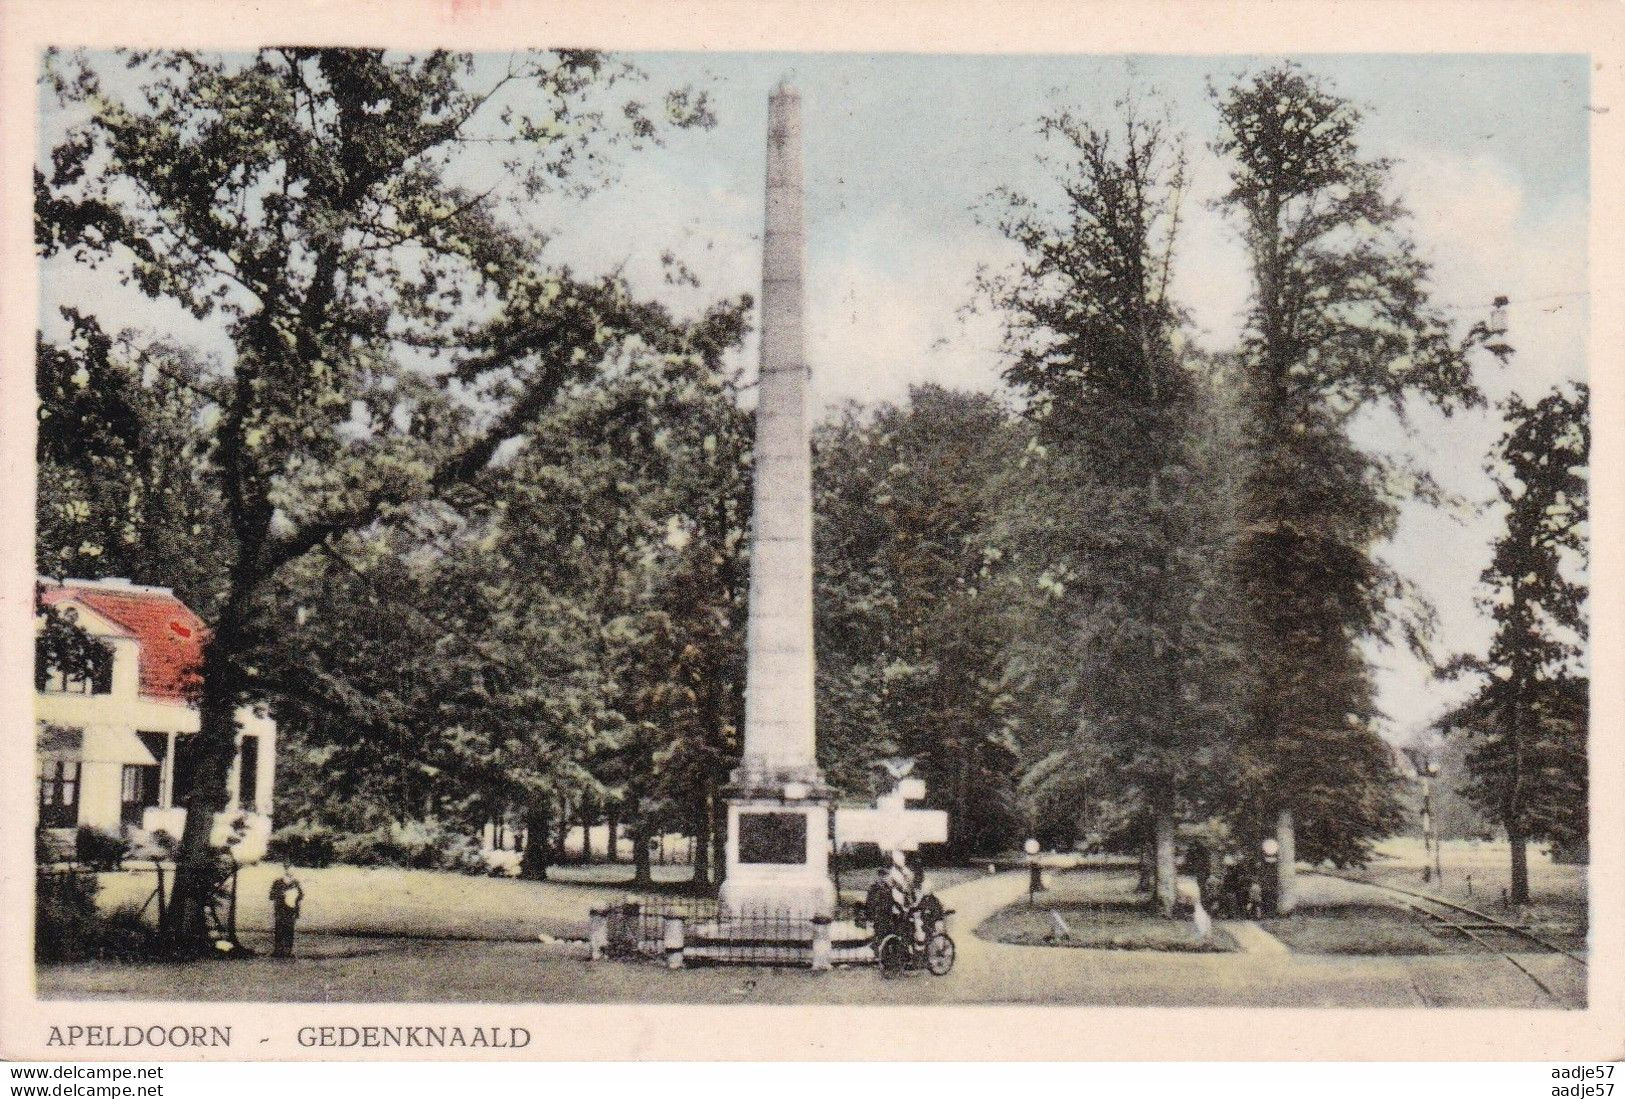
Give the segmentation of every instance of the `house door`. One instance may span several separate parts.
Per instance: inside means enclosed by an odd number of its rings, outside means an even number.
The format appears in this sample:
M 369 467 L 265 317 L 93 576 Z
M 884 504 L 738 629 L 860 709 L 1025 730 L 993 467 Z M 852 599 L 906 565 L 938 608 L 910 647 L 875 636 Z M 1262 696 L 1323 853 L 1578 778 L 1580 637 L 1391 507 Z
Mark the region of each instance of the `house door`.
M 80 773 L 81 765 L 78 761 L 46 760 L 42 766 L 39 793 L 39 814 L 41 826 L 45 828 L 74 828 L 78 821 Z

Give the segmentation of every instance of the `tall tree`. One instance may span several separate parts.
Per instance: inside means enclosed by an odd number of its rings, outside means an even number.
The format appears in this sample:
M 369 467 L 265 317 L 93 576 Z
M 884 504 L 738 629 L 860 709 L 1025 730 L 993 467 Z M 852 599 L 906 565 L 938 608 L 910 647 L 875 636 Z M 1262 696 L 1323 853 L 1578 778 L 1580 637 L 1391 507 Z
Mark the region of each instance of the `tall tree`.
M 1242 782 L 1239 829 L 1256 840 L 1274 826 L 1281 842 L 1281 902 L 1290 910 L 1294 855 L 1357 862 L 1373 839 L 1388 833 L 1397 813 L 1391 755 L 1379 738 L 1371 673 L 1359 644 L 1389 635 L 1406 615 L 1403 582 L 1375 556 L 1374 548 L 1392 533 L 1397 515 L 1394 470 L 1350 441 L 1351 419 L 1372 405 L 1386 403 L 1402 415 L 1406 400 L 1417 397 L 1446 412 L 1482 401 L 1471 379 L 1470 350 L 1493 336 L 1482 324 L 1458 341 L 1444 315 L 1428 301 L 1428 268 L 1405 231 L 1403 206 L 1390 197 L 1390 163 L 1360 154 L 1358 109 L 1294 64 L 1264 70 L 1215 95 L 1222 129 L 1213 149 L 1231 162 L 1231 185 L 1220 204 L 1239 224 L 1251 265 L 1252 291 L 1240 361 L 1248 430 L 1237 566 L 1251 676 L 1247 749 L 1236 771 Z M 1410 485 L 1405 493 L 1427 495 L 1426 482 Z
M 1155 902 L 1167 914 L 1175 905 L 1175 827 L 1179 817 L 1204 802 L 1226 739 L 1226 652 L 1220 609 L 1226 516 L 1199 443 L 1208 394 L 1203 362 L 1188 352 L 1184 316 L 1170 294 L 1187 173 L 1183 142 L 1162 123 L 1126 108 L 1121 126 L 1102 130 L 1065 114 L 1043 121 L 1042 132 L 1061 151 L 1054 208 L 1021 195 L 1003 194 L 999 226 L 1025 253 L 1018 271 L 988 280 L 986 290 L 1007 318 L 1008 378 L 1026 398 L 1035 453 L 1042 457 L 1059 506 L 1041 509 L 1027 560 L 1044 562 L 1032 581 L 1053 595 L 1062 624 L 1053 641 L 1076 661 L 1063 683 L 1072 721 L 1045 767 L 1082 785 L 1105 769 L 1134 808 L 1155 853 Z
M 212 816 L 224 803 L 239 706 L 267 694 L 256 685 L 258 654 L 279 634 L 271 588 L 282 572 L 307 555 L 404 520 L 430 503 L 454 501 L 494 473 L 493 459 L 506 441 L 523 436 L 563 388 L 620 352 L 652 319 L 615 280 L 585 281 L 545 263 L 542 237 L 503 213 L 503 201 L 561 185 L 592 185 L 596 151 L 609 131 L 646 141 L 655 125 L 636 101 L 625 103 L 611 125 L 593 108 L 623 71 L 596 54 L 572 51 L 523 55 L 490 74 L 466 54 L 289 48 L 230 58 L 190 53 L 134 53 L 123 59 L 135 75 L 113 80 L 83 59 L 54 59 L 45 80 L 77 117 L 36 178 L 37 235 L 44 256 L 63 252 L 86 263 L 108 262 L 141 291 L 219 320 L 230 352 L 205 375 L 216 413 L 206 431 L 224 517 L 217 586 L 200 608 L 213 623 L 201 670 L 197 767 L 165 934 L 177 951 L 205 949 Z M 461 179 L 471 149 L 506 149 L 497 180 Z M 704 101 L 675 92 L 664 103 L 671 123 L 708 122 Z
M 1532 839 L 1548 839 L 1577 848 L 1587 837 L 1589 803 L 1587 787 L 1589 682 L 1585 668 L 1588 537 L 1589 388 L 1582 383 L 1554 390 L 1532 405 L 1514 395 L 1501 405 L 1508 425 L 1488 466 L 1507 520 L 1481 579 L 1490 592 L 1480 602 L 1497 627 L 1486 657 L 1460 657 L 1447 671 L 1481 676 L 1482 684 L 1473 696 L 1439 722 L 1442 728 L 1464 730 L 1476 739 L 1467 756 L 1469 798 L 1504 826 L 1510 843 L 1510 899 L 1517 904 L 1529 903 L 1527 844 Z

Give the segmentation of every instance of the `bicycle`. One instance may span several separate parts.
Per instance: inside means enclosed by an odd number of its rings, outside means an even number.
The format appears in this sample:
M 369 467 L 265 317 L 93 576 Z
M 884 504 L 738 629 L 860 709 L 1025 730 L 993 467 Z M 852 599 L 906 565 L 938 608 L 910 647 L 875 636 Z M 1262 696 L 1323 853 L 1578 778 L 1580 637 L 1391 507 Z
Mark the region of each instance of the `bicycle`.
M 911 970 L 923 969 L 935 976 L 944 976 L 952 969 L 956 954 L 955 943 L 945 930 L 946 919 L 953 911 L 944 909 L 934 895 L 928 895 L 909 907 L 902 920 L 909 933 L 887 932 L 874 947 L 883 978 L 891 979 Z

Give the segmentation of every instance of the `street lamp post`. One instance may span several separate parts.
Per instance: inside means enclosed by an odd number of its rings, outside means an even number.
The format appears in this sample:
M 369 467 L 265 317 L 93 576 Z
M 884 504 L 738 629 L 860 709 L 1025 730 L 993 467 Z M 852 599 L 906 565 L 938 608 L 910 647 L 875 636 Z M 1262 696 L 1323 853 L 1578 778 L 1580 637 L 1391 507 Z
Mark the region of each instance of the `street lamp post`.
M 1266 881 L 1279 882 L 1278 866 L 1281 849 L 1280 844 L 1274 837 L 1266 837 L 1260 844 L 1263 860 L 1263 868 Z M 1277 915 L 1280 904 L 1280 890 L 1278 884 L 1267 891 L 1270 898 L 1266 914 Z
M 1043 889 L 1040 875 L 1041 873 L 1037 858 L 1040 848 L 1039 841 L 1035 838 L 1030 838 L 1025 841 L 1024 850 L 1028 856 L 1029 876 L 1029 907 L 1035 907 L 1035 894 Z
M 1423 803 L 1420 822 L 1423 834 L 1424 846 L 1423 883 L 1429 883 L 1432 878 L 1431 856 L 1432 852 L 1432 802 L 1431 771 L 1433 766 L 1431 762 L 1421 767 L 1419 776 L 1422 784 Z
M 1430 830 L 1433 859 L 1433 877 L 1439 884 L 1443 885 L 1442 862 L 1437 814 L 1432 808 L 1432 779 L 1438 775 L 1440 769 L 1437 761 L 1431 759 L 1426 762 L 1424 784 L 1424 825 Z M 1427 880 L 1425 871 L 1423 880 Z

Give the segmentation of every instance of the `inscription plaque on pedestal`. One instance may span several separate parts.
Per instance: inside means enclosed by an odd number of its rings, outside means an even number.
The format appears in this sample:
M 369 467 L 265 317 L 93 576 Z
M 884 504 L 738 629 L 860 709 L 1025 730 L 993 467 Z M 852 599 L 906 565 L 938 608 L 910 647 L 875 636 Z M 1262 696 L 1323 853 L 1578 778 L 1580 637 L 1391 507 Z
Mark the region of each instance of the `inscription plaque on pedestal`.
M 739 816 L 739 862 L 749 864 L 804 865 L 807 861 L 807 816 L 798 812 L 742 812 Z

